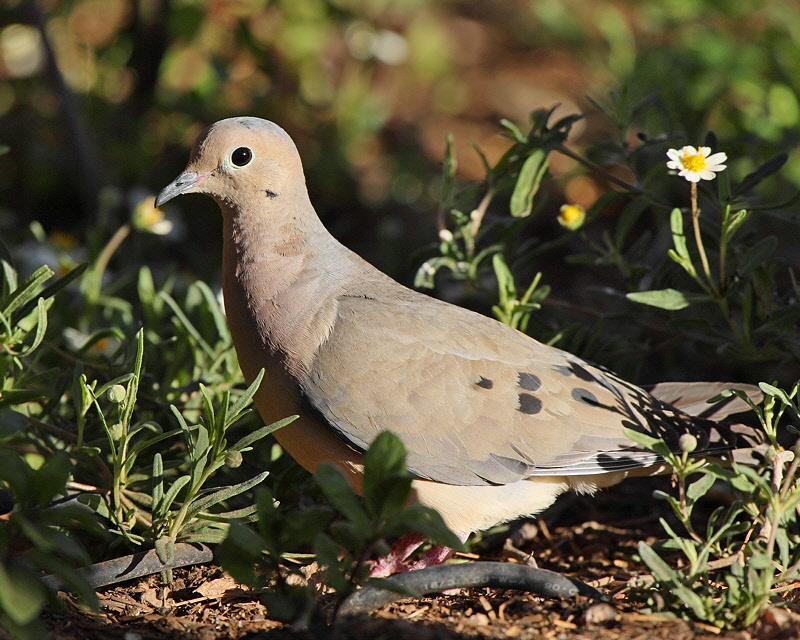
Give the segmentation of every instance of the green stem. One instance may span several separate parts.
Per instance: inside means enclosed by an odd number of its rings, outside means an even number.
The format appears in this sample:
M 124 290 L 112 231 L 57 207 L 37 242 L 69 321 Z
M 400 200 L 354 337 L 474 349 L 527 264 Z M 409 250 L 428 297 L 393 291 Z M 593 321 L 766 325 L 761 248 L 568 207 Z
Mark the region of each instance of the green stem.
M 728 220 L 730 213 L 730 204 L 724 209 L 722 223 L 722 232 L 720 240 L 719 267 L 719 288 L 721 292 L 726 290 L 726 281 L 727 243 L 725 229 L 727 228 Z
M 719 298 L 719 293 L 713 280 L 711 274 L 708 260 L 700 232 L 699 219 L 700 210 L 697 205 L 698 196 L 697 191 L 697 182 L 691 182 L 691 199 L 692 221 L 695 239 L 704 273 L 714 297 Z
M 119 228 L 109 240 L 97 258 L 92 269 L 92 278 L 87 297 L 90 302 L 96 302 L 100 295 L 103 276 L 111 258 L 124 240 L 131 233 L 131 228 L 129 224 L 124 224 Z

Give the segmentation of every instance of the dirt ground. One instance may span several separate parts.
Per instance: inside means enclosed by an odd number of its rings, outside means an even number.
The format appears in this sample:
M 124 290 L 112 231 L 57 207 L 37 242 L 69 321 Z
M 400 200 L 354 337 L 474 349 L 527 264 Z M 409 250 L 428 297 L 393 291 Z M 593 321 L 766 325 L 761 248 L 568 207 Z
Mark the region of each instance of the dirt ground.
M 653 541 L 662 536 L 658 518 L 666 514 L 665 505 L 651 498 L 653 488 L 669 482 L 664 478 L 633 480 L 593 497 L 572 496 L 558 503 L 540 519 L 485 538 L 468 557 L 519 563 L 533 556 L 540 567 L 574 576 L 607 593 L 611 604 L 593 603 L 581 597 L 573 601 L 548 600 L 521 592 L 491 589 L 469 589 L 458 594 L 401 601 L 373 612 L 372 616 L 348 620 L 345 624 L 296 630 L 271 619 L 258 594 L 240 587 L 215 564 L 176 570 L 174 583 L 164 591 L 157 575 L 100 590 L 100 613 L 89 614 L 64 595 L 64 611 L 48 613 L 48 623 L 56 640 L 277 639 L 315 640 L 324 638 L 446 640 L 474 638 L 494 638 L 594 640 L 678 640 L 724 638 L 732 640 L 800 638 L 800 615 L 788 609 L 771 609 L 749 630 L 722 633 L 711 626 L 645 613 L 646 603 L 637 600 L 634 584 L 648 573 L 646 567 L 632 560 L 639 540 Z

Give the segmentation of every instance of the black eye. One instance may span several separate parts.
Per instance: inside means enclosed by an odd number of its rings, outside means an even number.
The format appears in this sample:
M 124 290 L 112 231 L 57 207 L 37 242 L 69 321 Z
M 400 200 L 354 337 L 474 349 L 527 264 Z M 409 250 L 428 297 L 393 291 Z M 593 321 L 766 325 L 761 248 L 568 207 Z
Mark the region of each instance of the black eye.
M 231 160 L 233 164 L 237 166 L 242 167 L 248 164 L 251 160 L 253 156 L 251 149 L 244 147 L 239 147 L 232 152 L 231 156 Z

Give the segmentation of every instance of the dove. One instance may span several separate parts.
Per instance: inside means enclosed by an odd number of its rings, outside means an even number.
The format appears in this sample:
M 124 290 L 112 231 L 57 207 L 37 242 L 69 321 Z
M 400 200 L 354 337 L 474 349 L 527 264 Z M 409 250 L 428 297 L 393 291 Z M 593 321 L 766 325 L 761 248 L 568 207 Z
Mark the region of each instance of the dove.
M 245 381 L 252 382 L 263 368 L 266 375 L 253 400 L 267 424 L 297 413 L 298 419 L 274 433 L 279 443 L 297 462 L 313 473 L 321 461 L 331 461 L 344 472 L 357 491 L 361 488 L 364 452 L 380 431 L 389 430 L 402 439 L 412 480 L 412 500 L 436 509 L 450 529 L 462 538 L 494 525 L 541 512 L 566 491 L 592 492 L 632 476 L 664 471 L 661 459 L 626 437 L 625 428 L 662 438 L 677 452 L 681 434 L 694 435 L 698 454 L 714 455 L 751 444 L 749 435 L 713 418 L 725 417 L 726 409 L 708 413 L 703 400 L 729 385 L 720 383 L 698 388 L 671 383 L 651 393 L 569 353 L 547 345 L 493 319 L 406 288 L 339 243 L 324 227 L 310 201 L 300 156 L 290 136 L 275 123 L 255 117 L 236 117 L 215 122 L 198 137 L 184 172 L 158 194 L 156 207 L 182 194 L 207 194 L 219 204 L 223 219 L 222 285 L 227 319 Z M 439 564 L 453 552 L 437 545 L 412 567 L 403 563 L 425 537 L 409 531 L 373 569 L 373 576 Z M 740 400 L 726 411 L 746 408 Z

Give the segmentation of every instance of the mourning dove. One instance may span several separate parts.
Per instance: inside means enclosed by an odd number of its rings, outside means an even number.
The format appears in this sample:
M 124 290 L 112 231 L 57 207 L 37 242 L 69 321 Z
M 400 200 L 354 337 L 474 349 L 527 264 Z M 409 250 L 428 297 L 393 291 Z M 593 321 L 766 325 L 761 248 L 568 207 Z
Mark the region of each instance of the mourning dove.
M 680 385 L 663 387 L 674 406 L 602 369 L 489 318 L 408 289 L 383 274 L 333 238 L 320 222 L 308 196 L 300 155 L 289 135 L 274 123 L 252 116 L 218 121 L 199 136 L 185 171 L 159 193 L 157 207 L 186 192 L 209 194 L 222 208 L 224 236 L 222 276 L 226 315 L 244 378 L 250 383 L 263 368 L 268 376 L 255 395 L 255 404 L 267 424 L 295 413 L 300 418 L 274 433 L 278 443 L 311 473 L 325 459 L 338 465 L 359 491 L 364 451 L 381 430 L 393 431 L 406 446 L 414 500 L 436 509 L 454 532 L 461 536 L 543 510 L 567 489 L 588 492 L 617 483 L 630 474 L 652 473 L 659 465 L 658 457 L 635 444 L 623 434 L 626 427 L 663 439 L 676 450 L 680 435 L 691 432 L 698 440 L 698 452 L 710 454 L 748 444 L 730 427 L 690 413 L 700 413 L 706 405 Z M 412 532 L 381 571 L 397 571 L 408 550 L 423 540 Z M 436 547 L 420 565 L 440 563 L 450 552 Z M 686 392 L 690 414 L 677 408 Z

